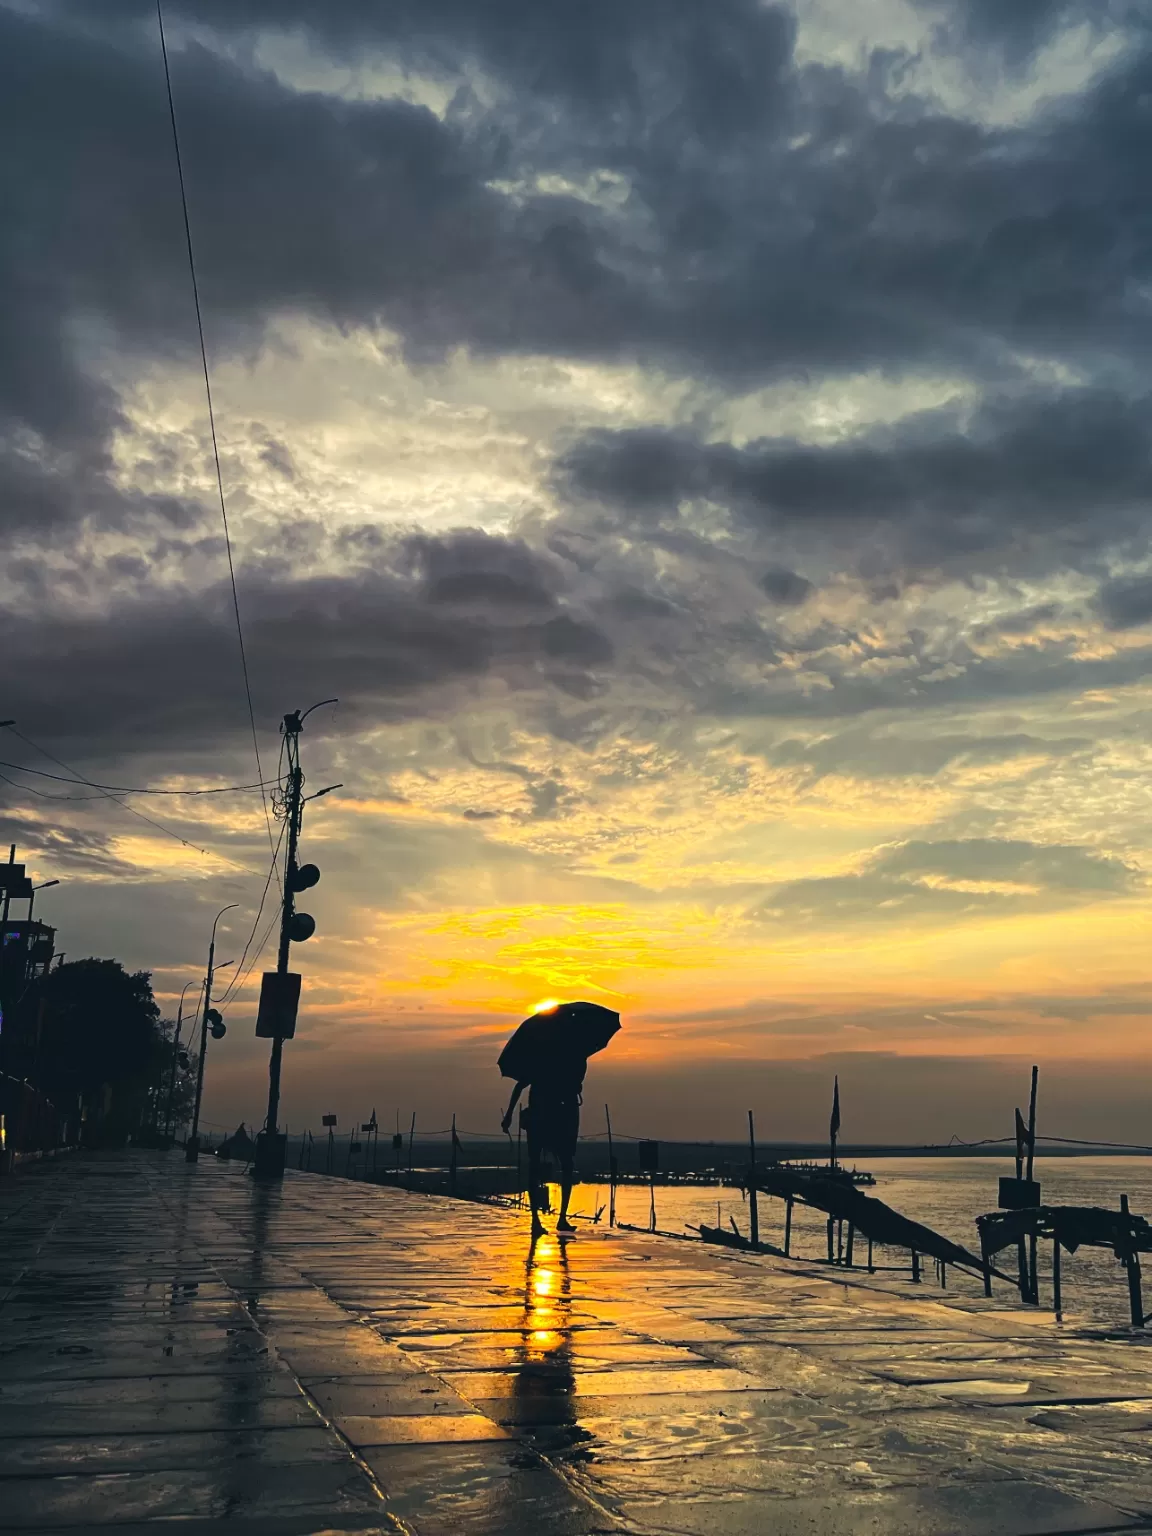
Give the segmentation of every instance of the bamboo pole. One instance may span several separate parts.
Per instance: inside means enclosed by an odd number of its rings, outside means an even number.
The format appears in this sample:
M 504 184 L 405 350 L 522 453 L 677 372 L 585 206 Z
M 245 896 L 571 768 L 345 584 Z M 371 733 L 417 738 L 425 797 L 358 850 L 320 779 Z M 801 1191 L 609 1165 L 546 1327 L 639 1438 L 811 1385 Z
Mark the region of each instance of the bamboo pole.
M 609 1107 L 605 1102 L 605 1112 L 607 1128 L 609 1155 L 609 1227 L 613 1228 L 616 1223 L 616 1197 L 617 1165 L 615 1156 Z
M 751 1243 L 754 1248 L 759 1246 L 758 1200 L 756 1185 L 756 1150 L 753 1113 L 750 1108 L 747 1113 L 748 1121 L 750 1155 L 749 1178 L 750 1233 Z
M 1141 1276 L 1138 1255 L 1131 1241 L 1126 1239 L 1124 1256 L 1128 1279 L 1131 1323 L 1133 1327 L 1144 1327 L 1144 1316 L 1142 1302 Z M 1129 1200 L 1126 1193 L 1121 1198 L 1121 1211 L 1126 1217 L 1129 1213 Z
M 1034 1177 L 1034 1166 L 1036 1131 L 1036 1116 L 1038 1077 L 1038 1066 L 1033 1065 L 1031 1076 L 1030 1099 L 1028 1130 L 1027 1178 L 1031 1182 Z M 1033 1304 L 1039 1305 L 1039 1295 L 1037 1261 L 1037 1237 L 1034 1230 L 1029 1236 L 1029 1280 L 1030 1298 Z

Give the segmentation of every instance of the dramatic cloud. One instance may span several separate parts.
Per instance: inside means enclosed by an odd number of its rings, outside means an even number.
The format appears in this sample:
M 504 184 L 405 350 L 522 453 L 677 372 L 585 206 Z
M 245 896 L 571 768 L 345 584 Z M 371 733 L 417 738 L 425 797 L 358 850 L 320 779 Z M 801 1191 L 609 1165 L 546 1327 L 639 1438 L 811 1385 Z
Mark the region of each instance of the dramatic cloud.
M 464 1040 L 483 1055 L 496 1018 L 571 990 L 618 999 L 638 1061 L 730 1047 L 811 1055 L 820 1040 L 924 1054 L 1020 1049 L 1084 1007 L 1117 1051 L 1138 1049 L 1129 1000 L 1141 991 L 1152 758 L 1147 750 L 1150 456 L 1152 36 L 1129 0 L 912 0 L 867 22 L 807 0 L 555 0 L 167 0 L 167 30 L 239 606 L 263 767 L 272 777 L 282 711 L 339 696 L 308 721 L 308 781 L 345 787 L 308 807 L 309 851 L 325 869 L 308 958 L 313 1053 L 364 1063 L 386 1022 L 422 1020 L 421 1062 Z M 29 771 L 165 790 L 252 783 L 254 764 L 154 8 L 144 0 L 0 0 L 7 89 L 0 98 L 0 642 L 6 662 L 1 737 L 7 831 L 46 879 L 70 949 L 117 951 L 176 992 L 199 963 L 204 918 L 236 899 L 238 955 L 253 925 L 271 854 L 259 791 L 214 798 L 104 794 Z

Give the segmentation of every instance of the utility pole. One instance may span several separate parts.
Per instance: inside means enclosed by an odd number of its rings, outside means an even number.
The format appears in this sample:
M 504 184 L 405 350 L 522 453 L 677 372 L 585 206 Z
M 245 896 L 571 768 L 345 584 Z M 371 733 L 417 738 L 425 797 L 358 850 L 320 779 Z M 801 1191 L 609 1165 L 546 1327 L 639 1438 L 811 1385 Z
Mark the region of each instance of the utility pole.
M 224 913 L 237 907 L 239 903 L 233 903 L 221 909 L 214 920 L 210 943 L 204 993 L 196 1093 L 191 1131 L 185 1150 L 186 1163 L 198 1163 L 199 1147 L 199 1124 L 208 1034 L 210 1029 L 214 1038 L 222 1037 L 226 1028 L 218 1013 L 211 1008 L 211 992 L 214 975 L 214 955 L 216 926 Z
M 286 1136 L 278 1130 L 283 1044 L 285 1039 L 294 1037 L 301 978 L 289 969 L 291 943 L 306 941 L 315 931 L 315 921 L 308 913 L 295 911 L 295 894 L 316 885 L 321 871 L 313 864 L 298 865 L 298 846 L 305 800 L 303 793 L 304 777 L 300 762 L 299 740 L 304 720 L 319 704 L 304 712 L 295 711 L 284 716 L 282 727 L 288 768 L 283 800 L 287 835 L 277 970 L 263 976 L 256 1035 L 271 1038 L 268 1105 L 265 1125 L 257 1137 L 253 1166 L 255 1176 L 276 1179 L 283 1178 L 286 1152 Z M 306 798 L 311 800 L 342 786 L 332 785 Z

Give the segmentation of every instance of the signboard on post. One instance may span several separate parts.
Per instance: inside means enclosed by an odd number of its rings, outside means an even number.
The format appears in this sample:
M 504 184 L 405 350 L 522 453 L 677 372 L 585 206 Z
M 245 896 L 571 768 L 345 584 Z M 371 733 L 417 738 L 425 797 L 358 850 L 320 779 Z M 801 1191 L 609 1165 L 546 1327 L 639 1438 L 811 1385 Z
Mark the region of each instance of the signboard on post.
M 659 1143 L 651 1140 L 643 1140 L 638 1143 L 638 1159 L 640 1171 L 656 1172 L 659 1168 Z
M 301 989 L 301 977 L 299 973 L 274 973 L 263 973 L 258 1014 L 255 1033 L 258 1038 L 271 1038 L 290 1039 L 294 1037 Z
M 337 1116 L 333 1114 L 322 1116 L 322 1125 L 329 1128 L 337 1126 Z

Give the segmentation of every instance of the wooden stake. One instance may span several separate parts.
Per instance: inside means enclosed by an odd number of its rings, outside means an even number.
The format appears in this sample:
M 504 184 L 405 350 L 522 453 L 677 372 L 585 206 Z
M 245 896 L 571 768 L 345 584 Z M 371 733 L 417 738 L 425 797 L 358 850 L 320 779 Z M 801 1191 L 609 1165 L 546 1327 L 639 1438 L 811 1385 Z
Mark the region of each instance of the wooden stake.
M 912 1277 L 913 1283 L 920 1283 L 920 1268 L 919 1255 L 917 1251 L 912 1250 L 911 1256 L 912 1262 Z
M 408 1172 L 410 1176 L 413 1169 L 413 1156 L 414 1134 L 416 1119 L 416 1111 L 412 1112 L 408 1149 Z
M 1028 1135 L 1028 1144 L 1026 1176 L 1029 1181 L 1033 1181 L 1036 1134 L 1036 1114 L 1038 1079 L 1038 1067 L 1033 1064 L 1031 1078 Z M 1031 1303 L 1039 1305 L 1039 1298 L 1037 1260 L 1037 1237 L 1034 1230 L 1029 1237 L 1029 1261 L 1028 1265 L 1030 1297 Z
M 749 1108 L 747 1113 L 748 1120 L 750 1155 L 749 1174 L 750 1232 L 752 1247 L 759 1247 L 758 1201 L 756 1185 L 756 1152 L 753 1113 Z
M 785 1202 L 785 1216 L 784 1249 L 785 1256 L 790 1256 L 791 1248 L 792 1221 L 793 1211 L 793 1197 L 788 1195 Z
M 1059 1237 L 1054 1234 L 1053 1243 L 1052 1272 L 1054 1313 L 1057 1320 L 1062 1320 L 1061 1262 L 1061 1254 Z
M 1133 1327 L 1144 1327 L 1144 1318 L 1142 1300 L 1141 1277 L 1138 1254 L 1130 1241 L 1126 1240 L 1124 1257 L 1127 1270 L 1129 1290 L 1131 1323 Z M 1121 1211 L 1126 1217 L 1129 1213 L 1129 1200 L 1126 1193 L 1121 1198 Z
M 605 1102 L 605 1112 L 607 1128 L 609 1153 L 609 1179 L 610 1183 L 609 1200 L 609 1227 L 614 1227 L 616 1223 L 616 1199 L 617 1165 L 615 1156 L 609 1107 Z

